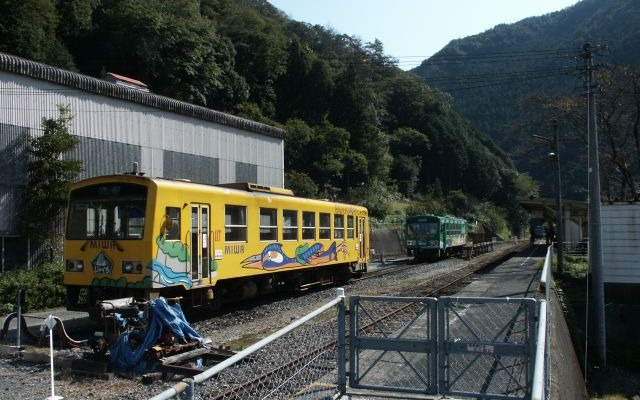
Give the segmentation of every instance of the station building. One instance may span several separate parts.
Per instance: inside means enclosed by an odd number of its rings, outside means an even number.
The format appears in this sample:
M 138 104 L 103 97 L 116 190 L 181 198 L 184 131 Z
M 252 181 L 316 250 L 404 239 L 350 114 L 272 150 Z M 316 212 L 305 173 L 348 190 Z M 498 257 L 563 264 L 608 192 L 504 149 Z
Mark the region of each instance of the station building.
M 100 79 L 57 68 L 0 52 L 0 237 L 2 241 L 2 265 L 4 271 L 5 253 L 5 239 L 19 236 L 20 198 L 27 181 L 27 138 L 42 135 L 41 120 L 59 118 L 59 105 L 69 107 L 73 117 L 69 130 L 79 141 L 76 151 L 67 157 L 83 161 L 84 170 L 79 179 L 108 174 L 130 172 L 133 163 L 138 163 L 140 171 L 149 176 L 186 179 L 196 182 L 215 184 L 249 182 L 275 187 L 284 187 L 284 131 L 278 128 L 152 93 L 142 82 L 112 73 Z

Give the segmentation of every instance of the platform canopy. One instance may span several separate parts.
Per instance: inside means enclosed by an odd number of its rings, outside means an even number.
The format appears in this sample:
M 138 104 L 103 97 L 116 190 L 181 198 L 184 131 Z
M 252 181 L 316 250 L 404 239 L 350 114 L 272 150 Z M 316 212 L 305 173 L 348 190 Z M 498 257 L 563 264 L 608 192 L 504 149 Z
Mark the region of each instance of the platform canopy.
M 531 199 L 525 199 L 519 200 L 519 204 L 533 216 L 538 218 L 542 218 L 547 221 L 555 221 L 557 208 L 555 199 L 543 198 L 537 198 Z M 566 216 L 570 216 L 570 218 L 586 218 L 588 213 L 588 204 L 586 201 L 564 200 L 562 202 L 562 207 Z

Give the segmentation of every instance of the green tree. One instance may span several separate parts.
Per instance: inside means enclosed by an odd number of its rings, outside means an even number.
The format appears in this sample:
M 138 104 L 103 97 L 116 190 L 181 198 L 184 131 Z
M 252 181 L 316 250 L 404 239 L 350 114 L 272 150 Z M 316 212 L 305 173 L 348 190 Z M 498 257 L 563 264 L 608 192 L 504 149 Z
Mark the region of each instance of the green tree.
M 301 43 L 295 36 L 289 44 L 286 72 L 278 78 L 275 84 L 277 99 L 277 117 L 281 122 L 293 118 L 300 118 L 311 124 L 320 124 L 327 117 L 329 100 L 333 89 L 333 82 L 326 62 L 317 59 L 309 47 Z
M 0 51 L 69 69 L 74 69 L 74 64 L 70 54 L 62 42 L 57 39 L 56 32 L 61 22 L 56 7 L 56 0 L 2 0 L 0 4 Z
M 377 179 L 374 179 L 367 185 L 355 187 L 351 194 L 351 202 L 362 204 L 369 209 L 369 216 L 380 221 L 386 220 L 384 219 L 391 211 L 391 204 L 395 201 L 399 199 L 399 194 L 389 189 L 389 188 L 385 183 Z
M 82 162 L 77 160 L 65 159 L 65 155 L 77 147 L 77 139 L 72 136 L 69 131 L 69 126 L 73 117 L 68 106 L 58 106 L 59 112 L 59 118 L 43 118 L 42 123 L 43 135 L 29 138 L 29 158 L 27 166 L 28 177 L 24 195 L 23 231 L 29 238 L 39 240 L 52 239 L 54 223 L 60 215 L 66 203 L 70 184 L 75 181 L 82 170 Z
M 276 20 L 276 9 L 265 1 L 252 1 L 247 4 L 243 2 L 223 0 L 203 0 L 201 6 L 204 16 L 215 22 L 218 32 L 233 44 L 234 54 L 234 69 L 248 84 L 249 89 L 248 100 L 258 105 L 266 117 L 271 118 L 275 117 L 276 97 L 274 83 L 286 70 L 287 54 L 287 40 Z
M 247 99 L 249 87 L 234 69 L 234 47 L 228 39 L 218 34 L 213 23 L 201 15 L 198 2 L 191 0 L 178 0 L 169 2 L 158 0 L 115 0 L 101 3 L 93 13 L 94 28 L 77 48 L 77 53 L 83 53 L 82 62 L 78 62 L 84 72 L 98 76 L 110 71 L 143 80 L 153 92 L 197 104 L 228 110 Z
M 300 104 L 308 94 L 305 89 L 307 83 L 308 75 L 311 69 L 311 58 L 308 50 L 300 42 L 297 38 L 293 38 L 289 44 L 286 68 L 286 72 L 279 77 L 275 85 L 277 97 L 277 119 L 285 121 L 294 117 L 299 117 L 296 113 L 299 109 Z
M 298 119 L 291 119 L 285 124 L 284 157 L 284 164 L 285 170 L 290 171 L 309 172 L 309 167 L 310 163 L 319 152 L 314 151 L 313 141 L 317 138 L 313 128 L 302 120 Z
M 406 211 L 406 215 L 409 216 L 425 215 L 430 214 L 440 215 L 449 213 L 447 207 L 444 203 L 442 199 L 433 195 L 428 194 L 426 195 L 422 195 L 414 201 L 407 207 Z
M 498 169 L 502 164 L 483 147 L 470 146 L 468 149 L 469 167 L 463 177 L 463 185 L 464 189 L 481 199 L 489 199 L 496 192 L 502 189 L 502 184 Z
M 318 187 L 313 180 L 306 174 L 293 171 L 291 172 L 285 172 L 285 187 L 292 190 L 296 196 L 314 198 L 316 198 L 318 194 Z
M 314 137 L 312 138 L 310 150 L 314 150 L 308 153 L 312 158 L 306 162 L 312 161 L 311 166 L 311 174 L 320 188 L 331 188 L 332 195 L 336 195 L 335 188 L 340 189 L 342 183 L 345 175 L 345 163 L 349 148 L 349 132 L 342 128 L 337 127 L 329 123 L 326 123 L 314 128 Z
M 399 191 L 404 195 L 409 197 L 413 195 L 417 185 L 421 162 L 420 157 L 412 157 L 402 154 L 400 154 L 394 158 L 390 177 L 396 181 Z

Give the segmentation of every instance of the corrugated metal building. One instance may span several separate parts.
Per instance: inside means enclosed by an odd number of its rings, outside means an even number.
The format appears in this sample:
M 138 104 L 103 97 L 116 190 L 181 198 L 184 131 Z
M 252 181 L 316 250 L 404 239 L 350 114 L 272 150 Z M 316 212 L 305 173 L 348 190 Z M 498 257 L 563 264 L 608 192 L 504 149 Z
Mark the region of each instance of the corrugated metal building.
M 2 241 L 2 272 L 5 268 L 5 255 L 9 258 L 12 265 L 28 265 L 33 257 L 23 244 L 11 243 L 17 256 L 5 253 L 5 238 L 17 238 L 19 231 L 20 197 L 26 183 L 26 149 L 28 136 L 42 135 L 42 118 L 59 118 L 59 105 L 68 106 L 74 116 L 69 131 L 80 140 L 77 149 L 69 158 L 82 160 L 84 171 L 80 178 L 131 171 L 134 162 L 139 163 L 139 170 L 147 175 L 184 179 L 211 184 L 250 182 L 276 187 L 284 187 L 284 131 L 278 128 L 166 97 L 150 93 L 143 83 L 111 73 L 103 80 L 42 64 L 0 52 L 0 237 Z
M 27 135 L 39 136 L 42 132 L 41 123 L 43 118 L 55 118 L 59 116 L 58 105 L 68 105 L 74 117 L 70 130 L 79 140 L 77 151 L 69 157 L 83 160 L 84 171 L 81 178 L 130 171 L 133 162 L 139 162 L 140 170 L 148 175 L 183 179 L 212 184 L 238 182 L 252 182 L 269 186 L 284 187 L 283 139 L 284 130 L 151 93 L 139 82 L 132 80 L 119 84 L 125 78 L 111 73 L 108 81 L 75 73 L 6 54 L 0 54 L 0 236 L 17 235 L 17 217 L 15 204 L 26 181 L 26 161 L 24 155 Z

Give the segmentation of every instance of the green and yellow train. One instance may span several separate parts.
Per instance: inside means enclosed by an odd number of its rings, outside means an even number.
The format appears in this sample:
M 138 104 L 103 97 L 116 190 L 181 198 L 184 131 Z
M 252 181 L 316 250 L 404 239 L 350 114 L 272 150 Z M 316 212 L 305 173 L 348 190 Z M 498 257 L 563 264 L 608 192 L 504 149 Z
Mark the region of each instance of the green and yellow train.
M 413 257 L 417 260 L 437 259 L 459 255 L 462 249 L 468 242 L 468 224 L 465 219 L 448 215 L 421 215 L 407 218 L 405 226 L 405 235 L 407 254 Z

